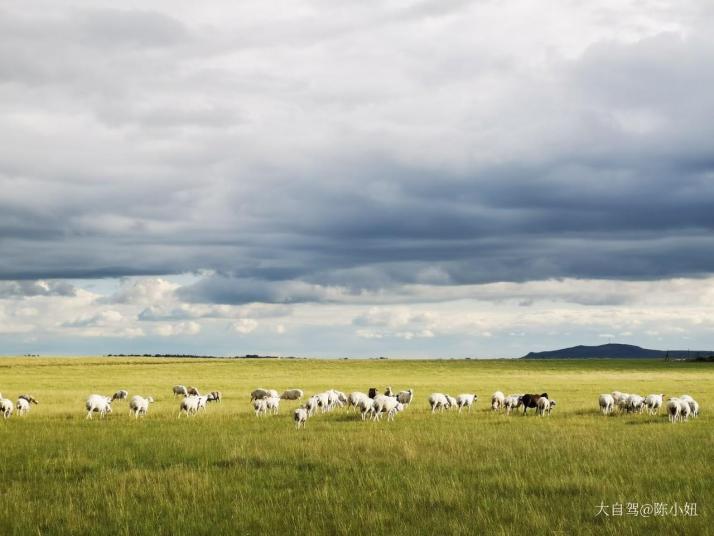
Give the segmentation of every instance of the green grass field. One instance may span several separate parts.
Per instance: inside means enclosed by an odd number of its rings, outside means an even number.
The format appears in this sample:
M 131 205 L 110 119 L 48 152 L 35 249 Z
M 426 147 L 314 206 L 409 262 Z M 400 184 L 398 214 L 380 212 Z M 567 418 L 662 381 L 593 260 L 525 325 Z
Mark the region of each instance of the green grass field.
M 469 534 L 698 534 L 714 534 L 714 455 L 714 367 L 705 364 L 644 361 L 483 361 L 175 360 L 100 358 L 0 359 L 0 392 L 10 399 L 28 391 L 41 401 L 27 416 L 0 421 L 0 534 Z M 393 422 L 362 422 L 357 415 L 341 410 L 311 418 L 305 431 L 296 431 L 290 417 L 296 402 L 284 402 L 279 415 L 256 419 L 247 401 L 252 388 L 301 388 L 310 394 L 333 387 L 346 392 L 389 385 L 396 390 L 414 387 L 417 400 Z M 702 404 L 700 418 L 671 426 L 664 414 L 602 417 L 597 410 L 597 394 L 616 390 L 641 393 L 691 394 Z M 487 408 L 492 391 L 547 392 L 559 402 L 551 417 L 492 414 Z M 104 420 L 85 420 L 84 401 L 89 393 L 110 394 L 120 388 L 157 399 L 145 419 L 129 418 L 127 402 L 115 402 L 114 413 Z M 599 504 L 656 503 L 697 503 L 697 516 L 596 516 Z M 179 401 L 171 396 L 171 386 L 178 383 L 223 391 L 225 399 L 195 418 L 177 419 Z M 476 392 L 480 399 L 471 415 L 453 412 L 431 415 L 425 398 L 432 392 Z

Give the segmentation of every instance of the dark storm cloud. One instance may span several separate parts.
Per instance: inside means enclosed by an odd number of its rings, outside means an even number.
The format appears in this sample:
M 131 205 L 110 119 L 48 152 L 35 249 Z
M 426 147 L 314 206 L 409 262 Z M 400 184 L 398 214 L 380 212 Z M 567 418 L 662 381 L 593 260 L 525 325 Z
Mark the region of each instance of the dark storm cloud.
M 524 74 L 507 55 L 468 41 L 452 25 L 469 22 L 469 3 L 460 4 L 464 18 L 442 16 L 440 5 L 425 2 L 372 28 L 365 19 L 346 35 L 339 32 L 344 20 L 305 22 L 321 30 L 299 39 L 299 26 L 293 26 L 284 40 L 260 38 L 259 24 L 232 41 L 231 22 L 218 29 L 154 11 L 78 10 L 32 16 L 9 12 L 0 25 L 0 92 L 3 153 L 0 157 L 0 201 L 1 279 L 24 279 L 173 274 L 211 269 L 215 274 L 179 291 L 186 301 L 236 304 L 252 302 L 287 303 L 334 300 L 334 286 L 348 295 L 411 284 L 449 285 L 558 278 L 652 279 L 704 275 L 714 271 L 714 151 L 713 42 L 696 30 L 686 38 L 666 32 L 634 42 L 596 42 L 575 59 L 555 59 L 541 72 Z M 454 40 L 452 47 L 425 47 L 421 34 L 426 19 L 438 38 Z M 385 51 L 379 44 L 392 36 L 393 48 Z

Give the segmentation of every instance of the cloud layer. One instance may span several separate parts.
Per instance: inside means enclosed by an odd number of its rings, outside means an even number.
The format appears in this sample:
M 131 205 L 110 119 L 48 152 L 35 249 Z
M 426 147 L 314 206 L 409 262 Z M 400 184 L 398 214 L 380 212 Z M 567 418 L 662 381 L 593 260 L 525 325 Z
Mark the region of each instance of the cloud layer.
M 438 321 L 413 309 L 418 304 L 455 302 L 461 295 L 479 302 L 498 285 L 535 285 L 570 303 L 593 307 L 625 305 L 631 294 L 591 291 L 622 283 L 648 282 L 707 279 L 714 270 L 714 133 L 713 10 L 700 2 L 624 1 L 558 2 L 547 9 L 524 0 L 493 2 L 388 1 L 375 6 L 318 0 L 287 3 L 277 13 L 258 1 L 205 6 L 192 2 L 90 3 L 77 1 L 7 5 L 0 9 L 0 207 L 0 297 L 12 309 L 33 298 L 86 299 L 73 280 L 134 278 L 117 293 L 97 293 L 95 309 L 58 322 L 67 330 L 141 337 L 202 336 L 205 322 L 226 320 L 231 336 L 254 336 L 261 331 L 261 317 L 239 312 L 263 303 L 272 312 L 314 304 L 330 307 L 408 307 L 409 313 L 350 311 L 339 325 L 382 341 L 388 330 L 406 339 L 439 337 Z M 194 274 L 188 283 L 177 283 L 167 275 Z M 534 297 L 513 293 L 525 305 Z

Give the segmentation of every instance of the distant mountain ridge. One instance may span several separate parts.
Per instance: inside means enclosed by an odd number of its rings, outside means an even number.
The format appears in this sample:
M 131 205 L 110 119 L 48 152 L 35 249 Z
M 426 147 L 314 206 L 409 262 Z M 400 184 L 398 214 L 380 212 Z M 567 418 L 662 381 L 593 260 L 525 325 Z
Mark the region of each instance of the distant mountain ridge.
M 673 359 L 704 357 L 714 355 L 714 351 L 663 350 L 646 349 L 635 345 L 611 343 L 595 346 L 578 345 L 573 347 L 555 350 L 538 352 L 530 352 L 522 359 L 582 359 L 603 358 L 622 359 L 645 358 L 664 358 L 668 355 Z

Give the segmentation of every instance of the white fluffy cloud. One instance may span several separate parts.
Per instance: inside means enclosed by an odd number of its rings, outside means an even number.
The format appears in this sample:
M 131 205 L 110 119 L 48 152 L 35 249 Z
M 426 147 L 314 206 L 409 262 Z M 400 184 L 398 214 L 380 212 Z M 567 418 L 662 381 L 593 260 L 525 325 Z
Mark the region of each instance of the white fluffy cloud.
M 233 323 L 233 329 L 237 332 L 241 334 L 248 334 L 254 331 L 258 327 L 258 323 L 255 319 L 245 318 Z

